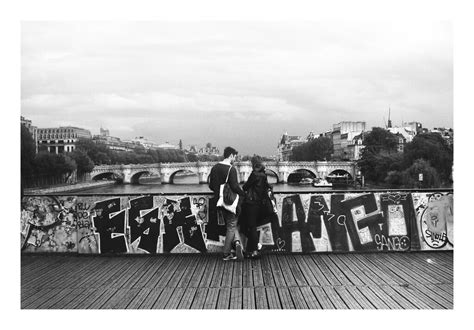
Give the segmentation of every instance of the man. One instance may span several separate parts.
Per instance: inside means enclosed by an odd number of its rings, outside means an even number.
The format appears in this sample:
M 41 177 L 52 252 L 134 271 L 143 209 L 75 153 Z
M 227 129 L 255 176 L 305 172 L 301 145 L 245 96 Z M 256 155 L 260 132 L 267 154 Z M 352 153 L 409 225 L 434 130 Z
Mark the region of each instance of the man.
M 209 187 L 214 193 L 215 201 L 219 200 L 220 186 L 226 182 L 227 174 L 228 176 L 228 182 L 232 191 L 238 194 L 240 199 L 241 199 L 246 195 L 239 185 L 237 179 L 237 171 L 232 165 L 238 153 L 233 147 L 226 147 L 224 150 L 224 160 L 213 166 L 210 173 Z M 223 250 L 224 254 L 223 260 L 225 261 L 239 259 L 243 259 L 243 254 L 241 241 L 239 233 L 237 229 L 237 215 L 221 207 L 217 207 L 218 216 L 221 215 L 225 221 L 226 227 L 226 236 Z M 235 245 L 235 254 L 231 253 L 232 243 Z

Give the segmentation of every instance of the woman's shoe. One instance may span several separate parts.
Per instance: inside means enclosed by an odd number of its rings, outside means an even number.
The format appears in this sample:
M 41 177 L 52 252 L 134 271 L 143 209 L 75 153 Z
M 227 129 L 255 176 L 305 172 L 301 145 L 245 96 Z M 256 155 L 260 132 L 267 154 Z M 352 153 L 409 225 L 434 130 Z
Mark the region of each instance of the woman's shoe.
M 261 257 L 260 253 L 258 251 L 254 251 L 250 254 L 250 258 L 255 259 L 257 259 Z

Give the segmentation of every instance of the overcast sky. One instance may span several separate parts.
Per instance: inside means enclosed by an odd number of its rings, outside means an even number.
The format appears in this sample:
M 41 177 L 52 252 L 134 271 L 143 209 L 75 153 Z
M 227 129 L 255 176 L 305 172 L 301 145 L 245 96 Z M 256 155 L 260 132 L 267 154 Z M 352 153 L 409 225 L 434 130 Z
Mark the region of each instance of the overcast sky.
M 351 22 L 335 21 L 313 22 L 22 22 L 21 44 L 21 114 L 41 128 L 71 125 L 88 129 L 97 135 L 100 127 L 109 129 L 111 135 L 127 140 L 141 135 L 158 143 L 170 142 L 176 145 L 181 138 L 184 145 L 196 144 L 202 146 L 209 142 L 222 148 L 228 145 L 236 147 L 241 155 L 257 153 L 263 155 L 275 155 L 278 139 L 286 131 L 291 135 L 306 135 L 311 131 L 317 134 L 331 129 L 333 124 L 343 121 L 365 121 L 368 128 L 385 124 L 390 106 L 393 125 L 400 125 L 402 121 L 419 121 L 426 127 L 453 127 L 453 82 L 452 25 L 446 22 Z

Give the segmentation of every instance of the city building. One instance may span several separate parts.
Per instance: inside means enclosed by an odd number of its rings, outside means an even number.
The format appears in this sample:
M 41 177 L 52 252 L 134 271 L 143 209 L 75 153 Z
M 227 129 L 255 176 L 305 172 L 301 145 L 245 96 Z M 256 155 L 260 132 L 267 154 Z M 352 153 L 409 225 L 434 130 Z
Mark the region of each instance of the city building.
M 280 139 L 277 148 L 277 160 L 280 161 L 289 161 L 292 154 L 292 150 L 296 147 L 308 142 L 308 140 L 303 138 L 300 136 L 291 136 L 286 132 L 285 132 Z
M 25 126 L 27 128 L 31 135 L 34 141 L 36 149 L 36 152 L 38 152 L 37 137 L 37 127 L 32 125 L 32 121 L 25 118 L 26 117 L 21 116 L 21 125 Z
M 81 128 L 69 126 L 53 128 L 37 128 L 37 141 L 38 151 L 45 150 L 49 152 L 58 154 L 65 152 L 71 152 L 75 150 L 75 145 L 78 139 L 82 138 L 89 139 L 93 138 L 90 132 L 91 131 Z
M 129 141 L 121 141 L 120 138 L 116 137 L 110 136 L 110 133 L 108 129 L 103 129 L 101 126 L 100 130 L 100 134 L 98 135 L 94 135 L 93 140 L 96 143 L 101 143 L 107 146 L 110 150 L 119 151 L 133 151 L 137 144 Z
M 154 142 L 149 140 L 142 136 L 138 137 L 135 137 L 131 142 L 136 144 L 141 145 L 146 149 L 155 149 L 159 148 L 159 146 L 158 144 Z
M 158 145 L 157 148 L 164 149 L 171 149 L 178 150 L 179 148 L 180 147 L 175 145 L 168 143 L 170 142 L 165 142 L 165 143 Z
M 431 130 L 431 132 L 439 134 L 443 137 L 448 144 L 449 145 L 453 145 L 454 133 L 452 128 L 448 128 L 440 127 L 438 128 L 433 128 L 433 130 Z
M 365 131 L 366 123 L 361 121 L 354 122 L 352 121 L 344 121 L 333 125 L 332 133 L 331 134 L 333 145 L 334 150 L 332 156 L 333 160 L 347 160 L 351 158 L 351 154 L 355 152 L 355 146 L 353 146 L 352 140 L 358 135 Z

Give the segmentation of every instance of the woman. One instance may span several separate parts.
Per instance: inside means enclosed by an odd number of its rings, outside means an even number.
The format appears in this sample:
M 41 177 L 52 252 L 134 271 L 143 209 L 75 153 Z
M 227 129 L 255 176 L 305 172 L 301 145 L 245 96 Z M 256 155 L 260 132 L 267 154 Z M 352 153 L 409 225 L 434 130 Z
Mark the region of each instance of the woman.
M 245 229 L 246 234 L 248 238 L 246 251 L 251 258 L 259 258 L 258 245 L 257 220 L 263 216 L 263 207 L 264 199 L 267 198 L 268 190 L 272 188 L 268 183 L 267 177 L 265 173 L 265 168 L 260 158 L 256 156 L 251 159 L 253 170 L 243 188 L 246 193 L 246 196 L 242 208 L 243 206 L 242 214 L 244 218 L 242 224 Z

